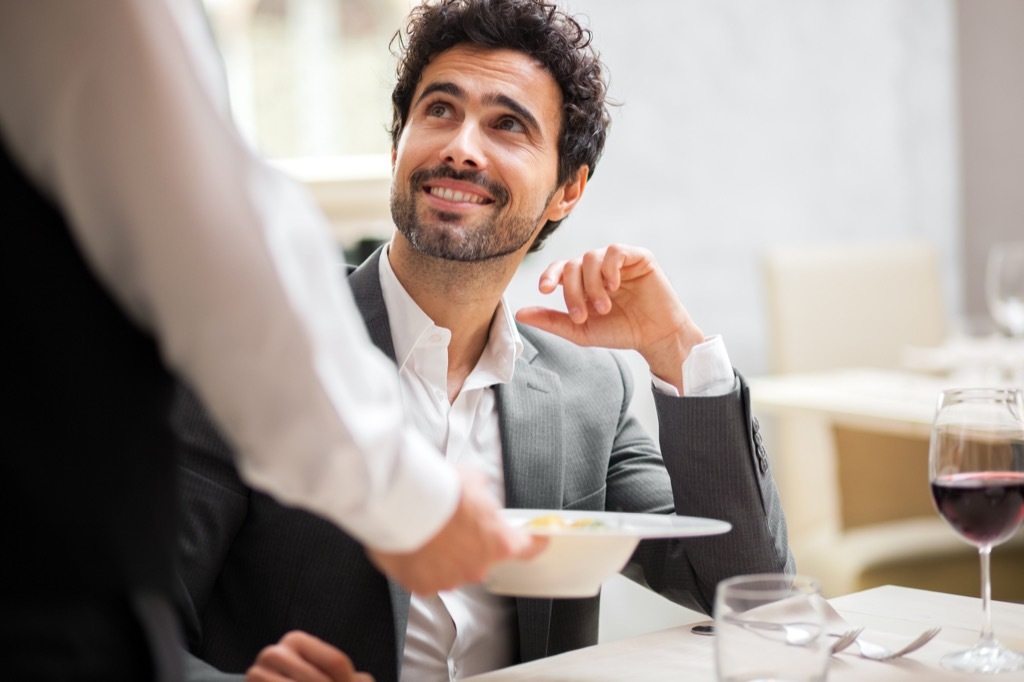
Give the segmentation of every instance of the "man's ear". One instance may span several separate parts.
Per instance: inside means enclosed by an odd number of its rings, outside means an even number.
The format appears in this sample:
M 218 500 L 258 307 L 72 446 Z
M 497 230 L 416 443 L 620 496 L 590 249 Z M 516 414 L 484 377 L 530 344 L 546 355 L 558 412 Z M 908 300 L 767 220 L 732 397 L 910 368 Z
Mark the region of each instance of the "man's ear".
M 556 192 L 548 208 L 546 220 L 557 221 L 566 218 L 582 197 L 588 179 L 589 168 L 586 164 L 578 168 L 574 176 L 570 177 Z
M 397 151 L 395 147 L 392 147 L 391 152 L 391 167 L 392 173 L 394 172 L 397 158 Z

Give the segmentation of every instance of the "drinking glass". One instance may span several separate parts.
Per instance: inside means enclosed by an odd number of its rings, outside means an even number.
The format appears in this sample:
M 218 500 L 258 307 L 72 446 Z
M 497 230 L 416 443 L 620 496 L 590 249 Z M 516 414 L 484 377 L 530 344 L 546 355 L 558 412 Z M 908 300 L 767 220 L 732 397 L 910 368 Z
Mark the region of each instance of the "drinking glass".
M 991 673 L 1024 670 L 1024 655 L 1005 647 L 996 640 L 991 624 L 990 556 L 992 547 L 1012 537 L 1024 518 L 1024 390 L 1017 388 L 948 389 L 940 393 L 930 438 L 929 473 L 933 501 L 938 512 L 959 535 L 978 548 L 981 562 L 981 590 L 983 621 L 979 640 L 971 649 L 946 655 L 942 660 L 943 667 L 961 671 Z
M 1000 331 L 1011 337 L 1024 338 L 1024 241 L 996 243 L 990 248 L 986 268 L 986 300 L 990 314 Z
M 818 582 L 810 577 L 779 574 L 740 575 L 724 580 L 717 587 L 714 609 L 715 627 L 715 654 L 717 677 L 722 682 L 784 681 L 789 682 L 824 682 L 832 649 L 825 632 L 826 616 Z

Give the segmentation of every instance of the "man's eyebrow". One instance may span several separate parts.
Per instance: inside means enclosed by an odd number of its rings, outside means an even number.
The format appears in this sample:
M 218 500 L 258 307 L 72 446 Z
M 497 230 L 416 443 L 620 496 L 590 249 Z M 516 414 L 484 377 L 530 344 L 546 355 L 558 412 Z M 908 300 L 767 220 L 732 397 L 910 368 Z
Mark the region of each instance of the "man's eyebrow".
M 419 104 L 425 98 L 434 93 L 439 92 L 447 94 L 459 100 L 464 100 L 466 97 L 465 91 L 459 86 L 454 83 L 448 82 L 436 82 L 427 86 L 417 99 L 415 104 Z
M 522 118 L 527 127 L 536 132 L 541 130 L 538 120 L 527 108 L 515 100 L 505 95 L 499 94 L 489 95 L 484 98 L 484 103 L 490 105 L 496 104 L 506 107 Z

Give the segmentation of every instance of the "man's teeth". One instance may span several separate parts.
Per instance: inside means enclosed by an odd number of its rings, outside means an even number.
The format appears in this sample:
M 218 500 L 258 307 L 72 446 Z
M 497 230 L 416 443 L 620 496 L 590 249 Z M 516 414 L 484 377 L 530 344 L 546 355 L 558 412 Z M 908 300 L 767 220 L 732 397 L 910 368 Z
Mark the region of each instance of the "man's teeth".
M 486 202 L 485 198 L 475 194 L 456 191 L 444 188 L 432 187 L 428 190 L 430 194 L 448 201 L 457 202 L 467 202 L 477 204 L 482 204 Z

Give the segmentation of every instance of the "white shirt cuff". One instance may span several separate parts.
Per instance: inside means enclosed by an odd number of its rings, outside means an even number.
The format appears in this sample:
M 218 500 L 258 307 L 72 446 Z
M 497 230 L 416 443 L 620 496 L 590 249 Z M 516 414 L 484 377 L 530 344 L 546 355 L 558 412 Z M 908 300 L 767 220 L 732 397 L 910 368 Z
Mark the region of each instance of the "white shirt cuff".
M 736 377 L 722 337 L 717 335 L 706 338 L 705 342 L 693 347 L 682 367 L 684 392 L 687 397 L 713 397 L 726 394 L 734 390 L 736 385 Z M 652 374 L 652 382 L 658 390 L 670 396 L 679 397 L 680 395 L 676 387 Z

